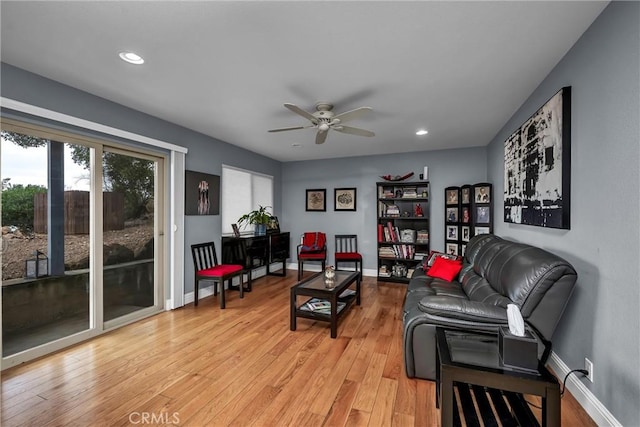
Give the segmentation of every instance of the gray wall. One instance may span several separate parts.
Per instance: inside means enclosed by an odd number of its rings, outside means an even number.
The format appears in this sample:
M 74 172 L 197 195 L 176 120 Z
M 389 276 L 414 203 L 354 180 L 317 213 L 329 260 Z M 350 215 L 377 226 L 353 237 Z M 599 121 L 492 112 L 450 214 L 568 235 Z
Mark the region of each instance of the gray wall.
M 571 230 L 553 230 L 536 227 L 507 224 L 500 220 L 496 221 L 496 234 L 543 247 L 564 257 L 576 267 L 579 277 L 576 290 L 553 338 L 554 350 L 570 368 L 583 368 L 585 356 L 594 363 L 594 383 L 581 380 L 623 425 L 638 425 L 640 418 L 640 346 L 639 203 L 640 68 L 639 47 L 640 33 L 639 28 L 640 2 L 614 2 L 609 5 L 595 22 L 492 141 L 488 153 L 488 173 L 497 195 L 503 192 L 503 141 L 562 86 L 572 86 L 572 175 Z M 502 212 L 503 202 L 496 197 L 495 212 Z
M 274 160 L 240 148 L 157 118 L 92 95 L 12 66 L 1 63 L 1 93 L 4 97 L 138 134 L 188 148 L 189 152 L 186 156 L 186 169 L 220 175 L 222 163 L 274 176 L 275 185 L 274 192 L 274 206 L 281 206 L 281 163 Z M 191 260 L 190 244 L 213 240 L 219 247 L 221 231 L 221 217 L 217 216 L 186 216 L 185 224 L 185 293 L 193 291 L 193 264 Z M 169 289 L 165 288 L 165 295 L 169 297 Z M 279 216 L 283 215 L 276 209 L 274 213 Z
M 223 163 L 274 175 L 276 184 L 274 205 L 283 230 L 291 231 L 294 251 L 297 237 L 304 231 L 323 230 L 329 234 L 330 260 L 333 253 L 333 233 L 358 233 L 366 269 L 376 269 L 375 184 L 383 174 L 419 173 L 425 165 L 429 166 L 432 200 L 430 212 L 432 249 L 443 249 L 444 232 L 443 195 L 445 186 L 488 181 L 493 183 L 495 195 L 503 191 L 503 140 L 563 85 L 573 87 L 572 138 L 572 230 L 555 230 L 506 224 L 496 217 L 494 223 L 496 234 L 544 247 L 566 258 L 578 269 L 579 277 L 576 291 L 553 339 L 555 351 L 570 368 L 582 368 L 585 355 L 594 362 L 595 383 L 584 383 L 623 425 L 636 425 L 640 417 L 640 327 L 639 214 L 640 210 L 639 147 L 639 54 L 638 50 L 640 5 L 636 2 L 613 2 L 600 16 L 556 68 L 506 124 L 487 148 L 481 148 L 287 163 L 283 164 L 186 129 L 3 64 L 2 69 L 2 92 L 3 96 L 187 147 L 186 169 L 219 174 Z M 185 254 L 191 243 L 208 239 L 220 242 L 220 216 L 185 218 Z M 357 187 L 357 212 L 333 212 L 333 188 Z M 326 188 L 328 201 L 326 213 L 305 212 L 305 192 L 306 188 Z M 185 261 L 186 292 L 192 291 L 192 265 L 188 256 Z M 495 213 L 502 211 L 502 202 L 495 198 Z
M 486 181 L 486 147 L 476 148 L 356 157 L 326 160 L 291 162 L 283 164 L 283 200 L 281 228 L 292 232 L 292 262 L 296 262 L 295 251 L 300 235 L 306 231 L 322 231 L 328 233 L 328 262 L 333 265 L 334 242 L 333 235 L 338 234 L 357 234 L 359 251 L 363 254 L 363 268 L 377 270 L 377 243 L 376 213 L 377 205 L 376 182 L 381 181 L 380 175 L 403 175 L 412 171 L 416 174 L 406 181 L 417 180 L 425 165 L 429 167 L 430 194 L 430 248 L 444 250 L 444 188 L 448 186 L 479 183 Z M 357 188 L 356 212 L 334 211 L 334 188 L 353 187 Z M 325 188 L 327 193 L 327 212 L 305 212 L 305 189 Z

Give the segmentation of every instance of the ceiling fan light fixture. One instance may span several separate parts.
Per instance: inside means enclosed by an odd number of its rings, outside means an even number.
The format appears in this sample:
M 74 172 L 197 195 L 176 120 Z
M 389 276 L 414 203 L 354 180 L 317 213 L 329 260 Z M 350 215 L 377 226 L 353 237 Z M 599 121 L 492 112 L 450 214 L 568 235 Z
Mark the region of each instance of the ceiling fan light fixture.
M 323 144 L 327 138 L 328 131 L 332 130 L 347 134 L 369 137 L 375 136 L 375 132 L 350 126 L 344 126 L 343 123 L 347 121 L 352 120 L 366 113 L 372 111 L 372 107 L 361 107 L 348 111 L 336 115 L 332 110 L 334 105 L 326 102 L 321 102 L 316 104 L 316 111 L 312 113 L 306 111 L 294 104 L 289 103 L 285 103 L 284 106 L 291 111 L 309 120 L 312 123 L 305 126 L 300 126 L 272 129 L 267 132 L 280 132 L 294 130 L 298 129 L 313 128 L 317 130 L 315 144 Z
M 119 53 L 119 57 L 124 61 L 132 64 L 139 65 L 143 64 L 145 62 L 143 58 L 139 55 L 133 52 L 124 51 Z
M 425 129 L 421 129 L 416 132 L 416 135 L 421 136 L 428 134 L 428 131 Z

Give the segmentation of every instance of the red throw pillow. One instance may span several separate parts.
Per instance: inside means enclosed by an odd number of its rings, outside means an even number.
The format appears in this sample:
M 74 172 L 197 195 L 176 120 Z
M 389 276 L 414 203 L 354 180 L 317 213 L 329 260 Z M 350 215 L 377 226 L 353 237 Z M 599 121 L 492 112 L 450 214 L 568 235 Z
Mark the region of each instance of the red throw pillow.
M 441 257 L 437 257 L 433 264 L 433 266 L 428 270 L 427 275 L 435 278 L 439 278 L 448 282 L 451 282 L 455 276 L 459 273 L 462 268 L 461 262 L 456 260 L 449 260 Z

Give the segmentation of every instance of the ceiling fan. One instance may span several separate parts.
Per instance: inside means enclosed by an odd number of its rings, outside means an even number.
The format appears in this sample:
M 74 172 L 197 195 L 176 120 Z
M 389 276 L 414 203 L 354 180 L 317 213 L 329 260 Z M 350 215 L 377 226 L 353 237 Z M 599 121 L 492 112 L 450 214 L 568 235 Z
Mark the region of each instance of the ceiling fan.
M 293 112 L 309 120 L 311 124 L 303 126 L 273 129 L 267 132 L 278 132 L 309 128 L 317 129 L 315 144 L 321 144 L 325 142 L 329 129 L 344 133 L 369 137 L 375 136 L 374 132 L 349 126 L 345 126 L 341 123 L 357 118 L 373 109 L 369 107 L 362 107 L 342 113 L 337 115 L 332 111 L 334 106 L 327 102 L 318 102 L 315 106 L 316 111 L 312 113 L 308 112 L 293 104 L 285 103 L 284 106 Z

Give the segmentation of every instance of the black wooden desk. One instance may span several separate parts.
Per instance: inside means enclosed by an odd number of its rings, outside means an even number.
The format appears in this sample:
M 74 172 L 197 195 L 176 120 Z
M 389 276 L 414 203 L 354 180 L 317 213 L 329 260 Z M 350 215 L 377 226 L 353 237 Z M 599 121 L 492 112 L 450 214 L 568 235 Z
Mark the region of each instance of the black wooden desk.
M 230 236 L 222 236 L 222 262 L 226 264 L 239 264 L 250 270 L 265 266 L 267 275 L 286 276 L 287 272 L 286 267 L 286 262 L 290 255 L 290 232 L 278 232 L 260 236 L 256 236 L 252 234 L 242 235 L 240 237 Z M 282 268 L 280 272 L 271 271 L 271 264 L 282 263 Z

